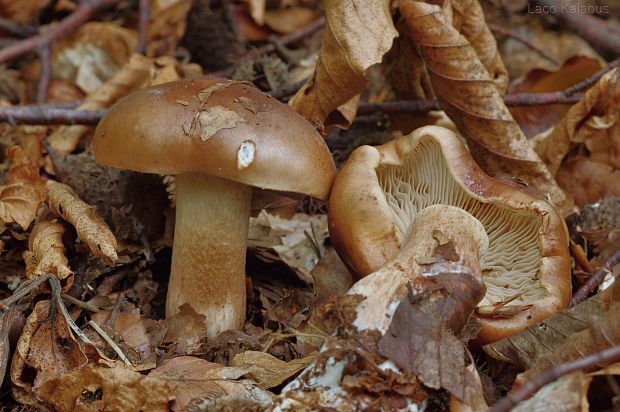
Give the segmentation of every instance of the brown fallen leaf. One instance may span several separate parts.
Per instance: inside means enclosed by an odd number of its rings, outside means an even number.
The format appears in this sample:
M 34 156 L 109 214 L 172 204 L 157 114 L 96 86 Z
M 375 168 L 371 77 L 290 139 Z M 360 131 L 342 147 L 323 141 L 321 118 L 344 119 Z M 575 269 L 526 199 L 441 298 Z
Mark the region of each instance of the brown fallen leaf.
M 588 390 L 592 378 L 585 373 L 580 371 L 576 371 L 561 378 L 541 388 L 532 398 L 520 403 L 511 410 L 514 412 L 549 411 L 589 411 Z
M 389 1 L 350 1 L 328 0 L 324 3 L 326 19 L 324 35 L 321 50 L 314 74 L 290 101 L 291 106 L 308 119 L 321 125 L 346 124 L 351 120 L 337 113 L 337 109 L 362 91 L 366 84 L 365 72 L 373 64 L 379 63 L 390 48 L 397 33 L 392 22 Z
M 184 33 L 186 26 L 187 15 L 192 4 L 192 0 L 154 0 L 151 5 L 151 11 L 148 28 L 148 40 L 146 50 L 147 56 L 159 56 L 169 54 L 173 54 L 176 49 L 177 43 Z
M 91 411 L 168 411 L 168 404 L 172 395 L 170 386 L 165 380 L 154 377 L 144 375 L 121 366 L 112 368 L 98 367 L 94 365 L 87 365 L 81 368 L 70 371 L 46 382 L 38 388 L 36 395 L 53 406 L 57 412 Z
M 586 143 L 591 152 L 603 152 L 605 155 L 595 160 L 616 168 L 620 168 L 620 73 L 617 69 L 613 69 L 600 78 L 597 83 L 587 91 L 584 97 L 577 103 L 571 107 L 565 117 L 549 132 L 535 138 L 536 150 L 551 172 L 555 174 L 558 170 L 564 158 L 571 148 L 579 143 Z
M 7 223 L 17 222 L 25 231 L 34 219 L 39 206 L 45 199 L 47 191 L 44 180 L 39 174 L 39 168 L 33 162 L 25 151 L 19 146 L 13 146 L 7 149 L 7 156 L 12 160 L 12 165 L 8 172 L 8 177 L 5 185 L 0 186 L 0 219 Z
M 588 204 L 592 204 L 604 199 L 616 197 L 620 196 L 620 170 L 614 168 L 606 164 L 591 160 L 584 156 L 577 156 L 569 159 L 565 159 L 557 172 L 556 179 L 561 187 L 572 196 L 577 206 L 582 207 Z
M 148 377 L 166 381 L 171 389 L 174 397 L 172 411 L 186 410 L 192 400 L 199 398 L 201 403 L 206 403 L 222 398 L 241 400 L 251 400 L 265 410 L 272 404 L 272 394 L 258 387 L 254 382 L 247 380 L 237 380 L 248 372 L 244 369 L 235 367 L 227 367 L 216 363 L 212 363 L 196 357 L 180 356 L 166 361 L 160 366 L 149 373 Z
M 43 221 L 35 224 L 29 238 L 29 250 L 24 252 L 24 259 L 26 263 L 26 275 L 30 279 L 47 274 L 54 275 L 60 280 L 64 290 L 70 288 L 73 283 L 73 271 L 69 268 L 62 237 L 65 230 L 63 225 L 54 221 Z
M 316 11 L 308 8 L 292 6 L 287 8 L 282 8 L 264 11 L 264 22 L 271 29 L 280 33 L 289 33 L 302 28 L 307 25 L 313 22 L 318 16 Z
M 118 258 L 116 251 L 117 247 L 117 241 L 108 226 L 98 214 L 93 206 L 89 205 L 78 198 L 75 194 L 72 188 L 64 184 L 49 179 L 47 183 L 48 193 L 48 203 L 53 213 L 62 218 L 74 226 L 78 236 L 90 249 L 94 255 L 100 258 L 109 265 L 114 265 Z
M 474 49 L 465 38 L 451 25 L 452 17 L 447 8 L 410 0 L 406 0 L 399 3 L 399 9 L 409 27 L 412 37 L 418 45 L 435 91 L 442 107 L 457 125 L 459 130 L 466 139 L 473 156 L 483 169 L 492 176 L 517 176 L 548 197 L 561 210 L 566 211 L 570 210 L 571 202 L 567 198 L 529 143 L 507 109 L 500 94 Z
M 205 316 L 195 312 L 189 304 L 183 304 L 179 309 L 178 313 L 166 319 L 165 322 L 166 333 L 163 339 L 163 343 L 171 346 L 171 353 L 176 355 L 180 354 L 184 355 L 193 353 L 200 348 L 206 336 Z
M 35 396 L 34 392 L 47 382 L 56 378 L 66 372 L 86 364 L 88 360 L 69 328 L 63 316 L 59 314 L 51 301 L 40 301 L 35 306 L 31 314 L 29 315 L 19 340 L 11 363 L 10 376 L 13 383 L 12 392 L 14 398 L 21 403 L 32 405 L 40 405 L 40 400 Z M 32 372 L 26 373 L 27 369 Z
M 242 368 L 247 371 L 247 374 L 253 378 L 262 388 L 271 388 L 279 385 L 309 365 L 316 357 L 316 353 L 307 356 L 303 358 L 293 360 L 286 362 L 279 359 L 268 353 L 256 351 L 246 351 L 236 355 L 232 361 L 230 366 Z

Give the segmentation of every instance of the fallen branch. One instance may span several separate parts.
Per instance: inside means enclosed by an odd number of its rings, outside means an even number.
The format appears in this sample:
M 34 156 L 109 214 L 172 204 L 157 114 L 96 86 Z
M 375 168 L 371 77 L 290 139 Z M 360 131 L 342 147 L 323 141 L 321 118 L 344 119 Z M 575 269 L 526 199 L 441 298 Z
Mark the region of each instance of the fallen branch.
M 604 279 L 606 275 L 612 273 L 612 269 L 620 262 L 620 248 L 608 258 L 600 269 L 585 282 L 574 294 L 570 303 L 571 308 L 585 300 Z
M 95 110 L 87 111 L 63 108 L 53 105 L 25 105 L 21 106 L 0 107 L 0 120 L 14 125 L 19 124 L 45 125 L 58 124 L 65 124 L 70 125 L 75 124 L 92 125 L 96 125 L 106 112 L 106 109 Z
M 41 67 L 40 74 L 37 91 L 37 104 L 44 104 L 47 100 L 49 88 L 51 83 L 52 75 L 51 45 L 46 44 L 41 47 L 39 51 L 39 55 L 41 62 Z
M 519 403 L 529 398 L 549 383 L 553 382 L 563 376 L 576 371 L 585 371 L 604 366 L 620 360 L 620 344 L 593 354 L 569 363 L 555 365 L 526 383 L 518 389 L 510 392 L 503 398 L 489 408 L 488 412 L 506 412 L 510 410 Z
M 45 32 L 40 34 L 14 43 L 0 50 L 0 63 L 10 61 L 24 54 L 41 48 L 54 42 L 75 30 L 92 16 L 97 10 L 113 5 L 120 0 L 85 0 L 67 17 Z
M 144 54 L 145 53 L 148 40 L 148 28 L 151 12 L 151 0 L 139 0 L 139 38 L 138 45 L 136 48 L 136 53 Z

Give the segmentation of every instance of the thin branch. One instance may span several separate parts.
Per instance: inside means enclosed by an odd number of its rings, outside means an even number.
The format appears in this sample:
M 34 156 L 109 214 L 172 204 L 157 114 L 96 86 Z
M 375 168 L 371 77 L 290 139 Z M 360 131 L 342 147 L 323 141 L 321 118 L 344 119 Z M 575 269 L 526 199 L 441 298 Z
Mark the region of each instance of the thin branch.
M 619 58 L 612 61 L 589 77 L 581 82 L 574 85 L 568 88 L 563 91 L 564 95 L 568 96 L 578 92 L 581 92 L 589 88 L 595 84 L 604 74 L 615 68 L 620 66 L 620 58 Z
M 128 358 L 122 351 L 120 348 L 109 336 L 98 324 L 91 320 L 88 323 L 108 344 L 117 354 L 123 361 L 126 365 L 131 367 L 132 365 Z
M 102 310 L 97 307 L 93 306 L 88 303 L 75 298 L 73 296 L 63 293 L 62 292 L 61 296 L 63 299 L 76 306 L 89 311 L 92 312 L 96 313 L 101 311 Z
M 120 0 L 85 0 L 67 17 L 51 28 L 44 33 L 16 42 L 7 47 L 0 50 L 0 63 L 10 61 L 26 53 L 39 49 L 43 46 L 54 42 L 75 30 L 90 18 L 94 13 L 100 9 L 111 6 Z
M 48 107 L 48 105 L 25 105 L 23 106 L 18 106 L 0 107 L 0 121 L 4 121 L 13 124 L 40 124 L 44 125 L 59 124 L 73 124 L 96 125 L 106 112 L 106 108 L 94 111 L 86 111 L 62 108 L 56 106 Z
M 151 12 L 151 0 L 139 0 L 139 40 L 138 45 L 136 49 L 136 53 L 145 53 L 148 40 L 148 33 L 149 23 Z
M 495 24 L 489 23 L 488 24 L 489 27 L 494 33 L 509 37 L 520 42 L 529 48 L 536 52 L 542 57 L 549 61 L 554 65 L 559 66 L 560 62 L 541 48 L 537 46 L 530 41 L 528 39 L 513 31 L 505 29 L 504 27 Z
M 602 367 L 609 364 L 620 360 L 620 344 L 612 347 L 582 358 L 572 362 L 556 365 L 551 367 L 533 379 L 527 382 L 517 390 L 509 392 L 506 397 L 503 398 L 489 408 L 488 412 L 508 412 L 519 403 L 529 398 L 549 383 L 553 382 L 563 376 L 576 371 L 582 371 L 591 370 L 598 367 Z
M 48 281 L 49 276 L 40 276 L 32 280 L 29 280 L 25 282 L 16 289 L 12 296 L 6 299 L 0 301 L 0 310 L 8 310 L 11 306 L 24 297 L 40 286 L 44 283 Z
M 59 280 L 54 276 L 47 276 L 51 287 L 53 300 L 54 300 L 60 312 L 63 316 L 68 325 L 79 338 L 84 342 L 88 344 L 92 344 L 92 342 L 77 325 L 73 320 L 66 307 L 62 299 L 61 294 L 61 285 Z
M 606 275 L 611 273 L 612 269 L 620 262 L 620 248 L 608 258 L 600 269 L 593 275 L 576 291 L 571 300 L 570 305 L 571 307 L 576 305 L 585 300 L 604 279 Z
M 33 26 L 15 23 L 10 20 L 0 17 L 0 30 L 12 35 L 22 38 L 32 36 L 37 34 L 37 29 Z
M 44 44 L 39 51 L 39 55 L 41 63 L 41 68 L 37 92 L 37 104 L 44 104 L 47 100 L 49 87 L 51 83 L 52 73 L 51 48 L 49 44 Z

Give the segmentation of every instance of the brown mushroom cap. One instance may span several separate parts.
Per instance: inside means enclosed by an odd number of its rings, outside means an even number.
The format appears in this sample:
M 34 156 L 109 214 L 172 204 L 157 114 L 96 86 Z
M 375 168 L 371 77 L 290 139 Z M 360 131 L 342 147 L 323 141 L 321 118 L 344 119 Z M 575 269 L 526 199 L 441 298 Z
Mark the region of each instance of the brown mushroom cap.
M 429 126 L 378 147 L 363 146 L 355 150 L 336 178 L 329 201 L 329 226 L 331 239 L 341 258 L 356 275 L 365 276 L 377 270 L 396 256 L 409 239 L 412 224 L 421 210 L 433 204 L 446 204 L 462 208 L 480 221 L 489 235 L 489 247 L 481 263 L 487 293 L 478 308 L 514 299 L 507 303 L 501 316 L 478 316 L 482 329 L 479 336 L 481 342 L 494 341 L 513 334 L 565 307 L 570 299 L 571 289 L 567 231 L 563 219 L 550 204 L 514 187 L 490 178 L 476 164 L 462 143 L 454 133 L 441 127 Z
M 304 194 L 323 199 L 327 198 L 335 172 L 333 161 L 323 139 L 307 121 L 288 106 L 264 94 L 250 84 L 212 77 L 204 77 L 164 84 L 135 92 L 116 103 L 98 125 L 93 142 L 93 150 L 98 162 L 105 165 L 143 172 L 175 175 L 186 172 L 202 172 L 248 185 L 272 190 Z

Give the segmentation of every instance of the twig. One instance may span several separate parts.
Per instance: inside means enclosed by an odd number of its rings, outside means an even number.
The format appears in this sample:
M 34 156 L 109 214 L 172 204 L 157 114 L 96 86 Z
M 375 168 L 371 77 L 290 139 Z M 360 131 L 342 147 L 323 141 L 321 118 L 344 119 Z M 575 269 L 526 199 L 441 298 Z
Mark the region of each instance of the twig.
M 534 3 L 544 7 L 551 12 L 569 28 L 575 30 L 578 34 L 595 48 L 603 49 L 616 55 L 620 54 L 620 32 L 607 22 L 601 19 L 591 15 L 571 10 L 567 8 L 568 4 L 566 0 L 534 0 Z
M 321 16 L 310 24 L 288 34 L 279 37 L 280 44 L 287 45 L 298 41 L 308 36 L 321 29 L 325 23 L 325 17 Z M 272 43 L 270 43 L 250 51 L 241 58 L 239 62 L 240 63 L 256 58 L 256 57 L 276 51 L 276 45 Z M 235 70 L 237 65 L 233 65 L 232 67 L 211 74 L 215 75 L 229 77 Z
M 73 124 L 96 125 L 106 112 L 106 110 L 102 109 L 94 111 L 85 111 L 61 108 L 55 106 L 49 107 L 46 105 L 26 105 L 20 106 L 0 107 L 0 121 L 4 121 L 13 124 Z
M 139 41 L 136 49 L 136 53 L 145 53 L 148 40 L 148 33 L 149 23 L 151 12 L 151 0 L 139 0 Z
M 95 313 L 100 311 L 102 310 L 89 304 L 88 303 L 75 298 L 74 297 L 67 294 L 62 293 L 61 296 L 62 298 L 70 303 L 75 305 L 81 308 Z
M 0 50 L 0 64 L 14 59 L 24 54 L 34 50 L 39 49 L 43 46 L 54 42 L 64 36 L 75 30 L 92 16 L 98 9 L 111 6 L 120 0 L 85 0 L 67 17 L 44 33 L 19 41 L 7 47 Z
M 603 280 L 607 274 L 611 273 L 612 269 L 620 262 L 620 248 L 608 258 L 600 269 L 593 275 L 576 291 L 571 300 L 570 305 L 571 307 L 580 303 L 586 299 Z
M 1 301 L 0 302 L 0 310 L 7 310 L 15 303 L 36 289 L 44 283 L 48 281 L 49 276 L 40 276 L 36 278 L 25 282 L 16 289 L 12 296 Z
M 87 323 L 100 335 L 117 354 L 123 361 L 127 366 L 132 366 L 132 365 L 128 358 L 122 351 L 120 348 L 109 336 L 98 324 L 91 320 Z
M 27 25 L 14 23 L 10 20 L 0 17 L 0 30 L 21 38 L 32 36 L 37 34 L 37 30 L 35 27 Z
M 589 77 L 581 82 L 574 85 L 568 88 L 563 91 L 564 95 L 568 96 L 578 92 L 584 91 L 594 85 L 604 74 L 613 69 L 620 66 L 620 58 L 619 58 L 612 61 Z
M 49 87 L 51 83 L 52 73 L 52 64 L 51 59 L 50 44 L 43 44 L 39 50 L 39 56 L 41 63 L 41 68 L 37 92 L 37 104 L 44 104 L 47 100 Z
M 524 401 L 533 395 L 546 385 L 558 379 L 563 376 L 576 371 L 585 370 L 590 370 L 596 367 L 601 367 L 620 360 L 620 345 L 617 345 L 572 362 L 556 365 L 551 367 L 533 379 L 527 382 L 517 390 L 509 392 L 506 396 L 490 407 L 489 412 L 505 412 L 509 411 L 520 402 Z
M 73 320 L 62 300 L 61 293 L 61 285 L 59 280 L 54 276 L 47 276 L 51 287 L 53 300 L 55 301 L 58 308 L 68 325 L 79 338 L 85 343 L 92 344 L 92 342 L 77 325 Z
M 559 67 L 560 63 L 559 61 L 539 47 L 534 44 L 526 38 L 515 32 L 504 28 L 498 25 L 492 23 L 488 23 L 488 27 L 495 33 L 512 38 L 520 42 L 529 48 L 535 51 L 542 57 L 546 59 L 555 65 Z

